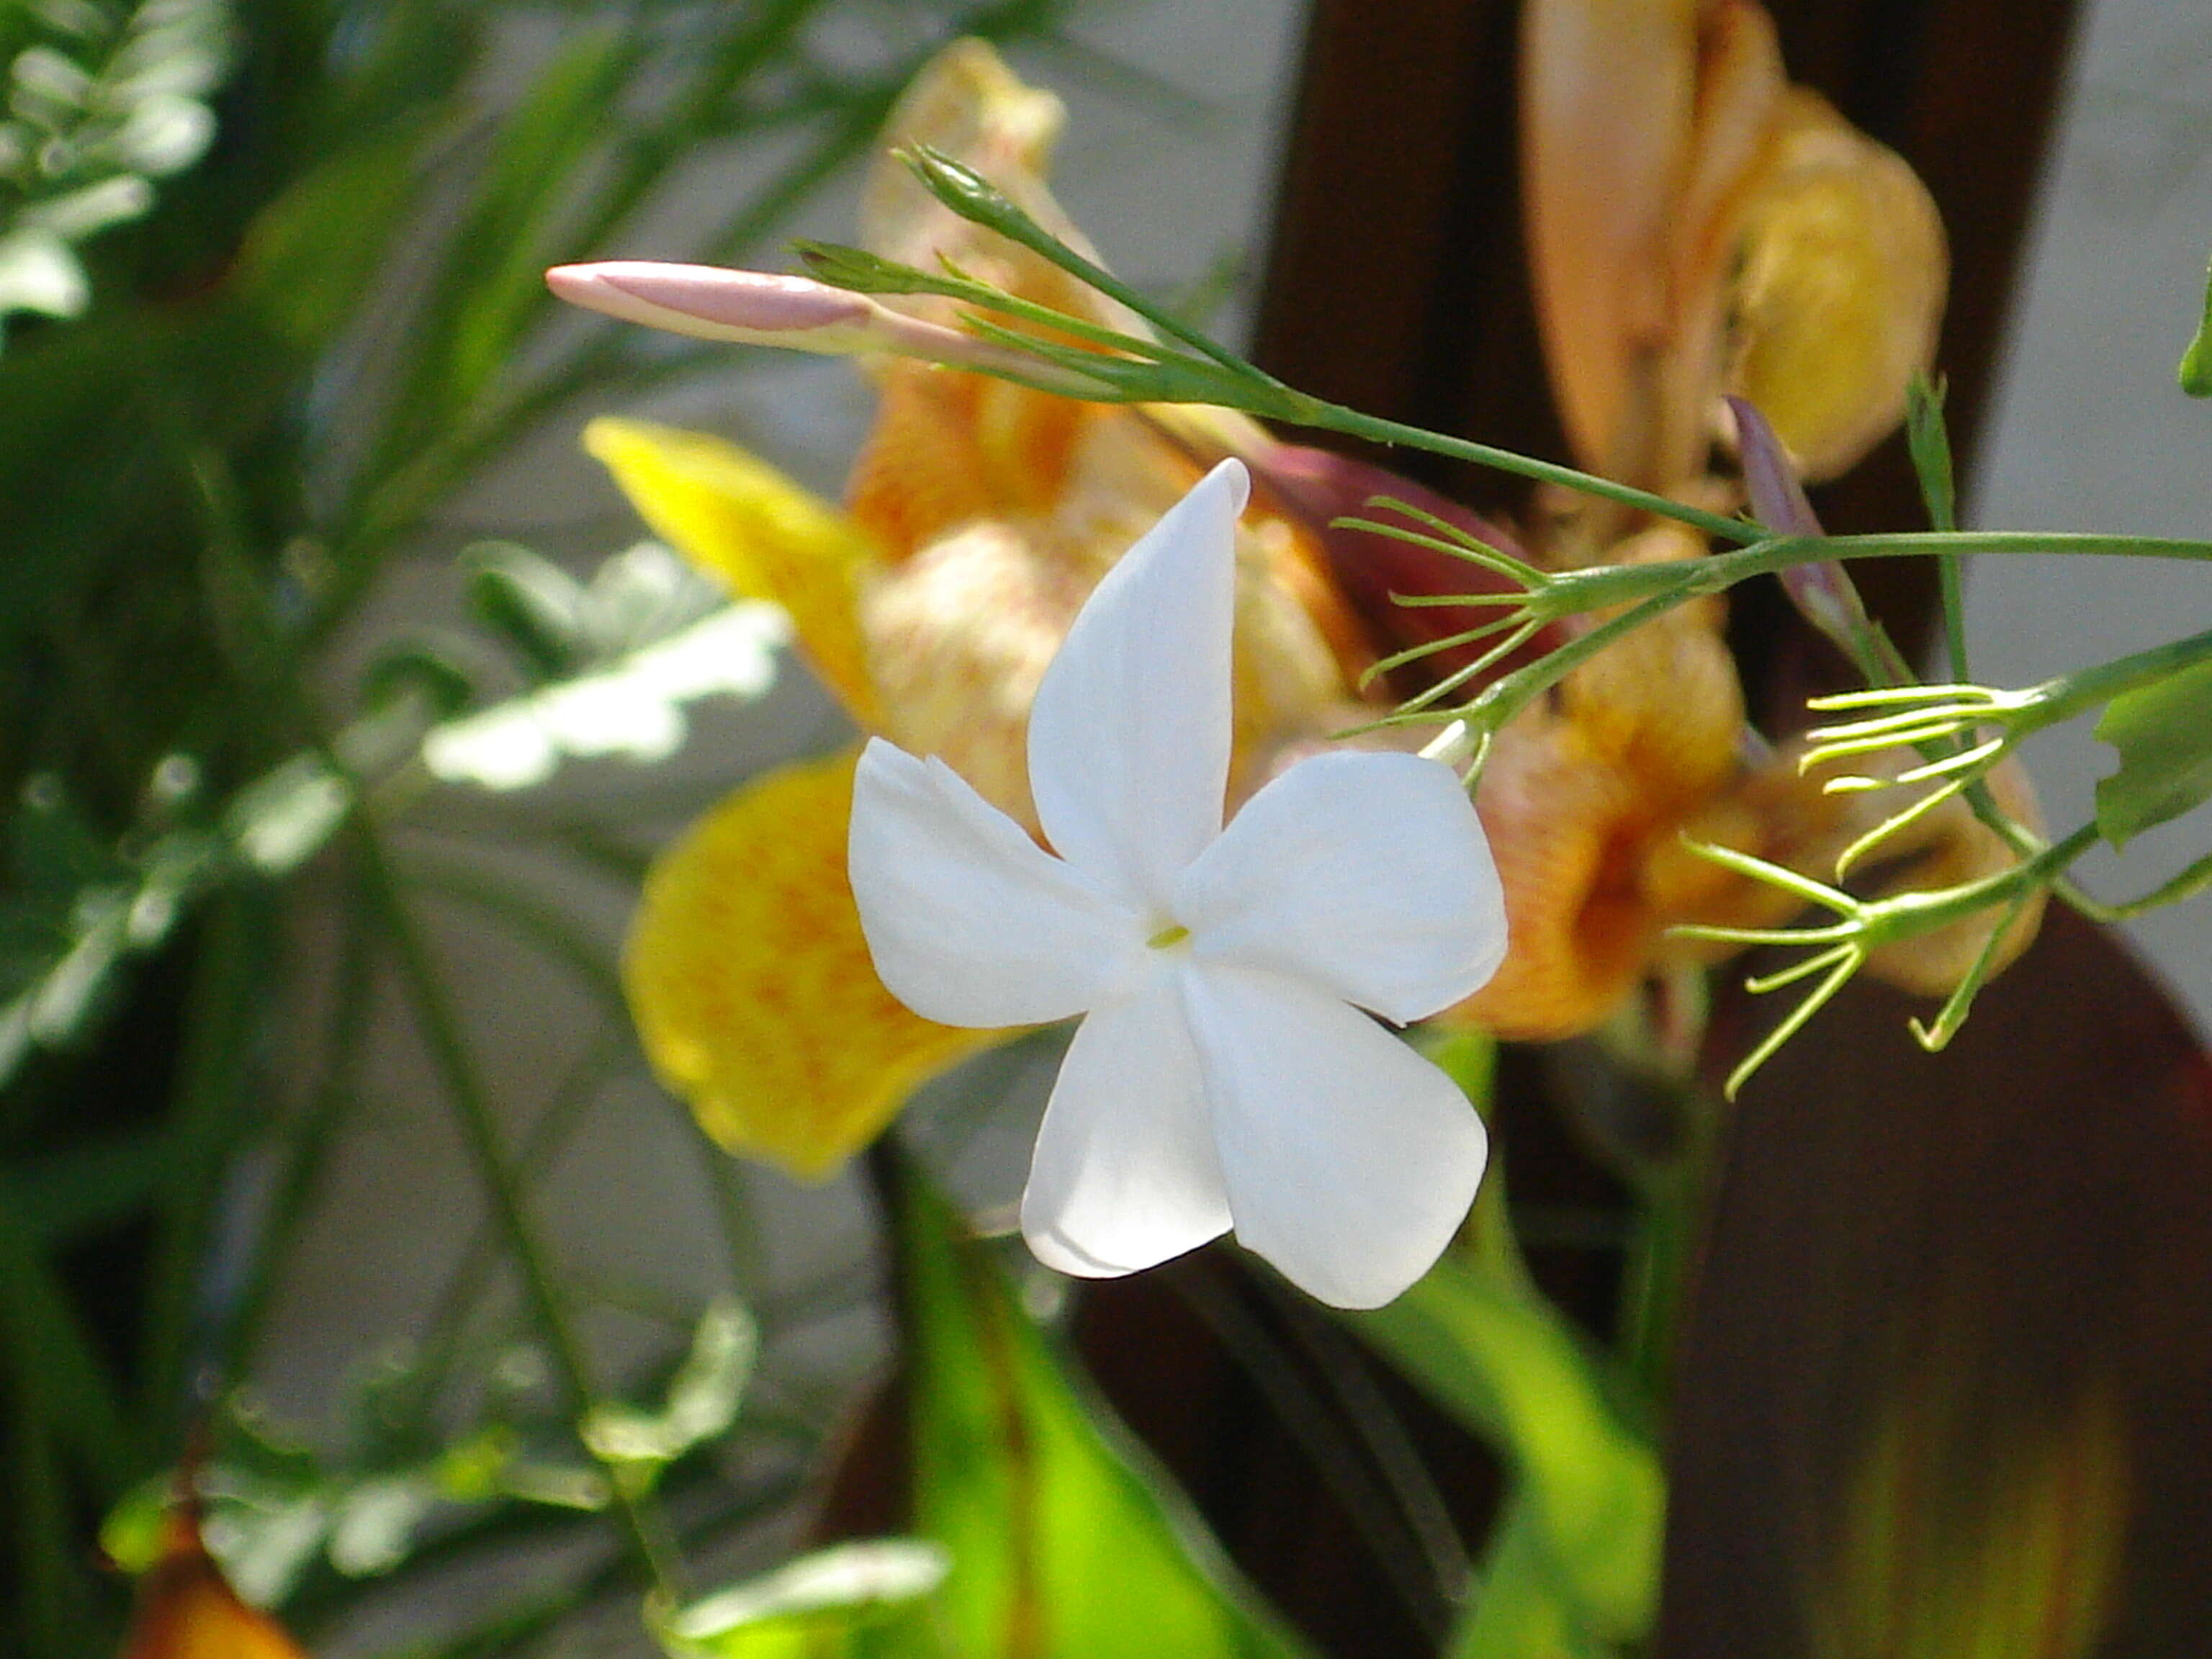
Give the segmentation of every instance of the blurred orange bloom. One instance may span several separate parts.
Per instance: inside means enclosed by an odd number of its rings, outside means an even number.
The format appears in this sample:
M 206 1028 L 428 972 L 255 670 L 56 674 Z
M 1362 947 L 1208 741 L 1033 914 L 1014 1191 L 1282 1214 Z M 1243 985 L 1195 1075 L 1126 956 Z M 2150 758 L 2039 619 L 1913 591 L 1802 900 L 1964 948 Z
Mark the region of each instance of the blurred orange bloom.
M 135 1612 L 119 1659 L 305 1659 L 305 1653 L 272 1617 L 243 1601 L 231 1587 L 201 1540 L 195 1505 L 180 1503 L 168 1516 L 160 1555 L 140 1580 Z

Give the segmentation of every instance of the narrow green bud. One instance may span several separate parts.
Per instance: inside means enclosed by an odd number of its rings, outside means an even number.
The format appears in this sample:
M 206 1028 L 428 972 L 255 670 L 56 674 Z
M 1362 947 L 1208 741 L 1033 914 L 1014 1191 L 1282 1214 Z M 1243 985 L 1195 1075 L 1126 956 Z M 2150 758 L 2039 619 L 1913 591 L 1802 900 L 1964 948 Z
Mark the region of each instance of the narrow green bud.
M 1948 386 L 1941 377 L 1931 381 L 1924 374 L 1916 373 L 1908 385 L 1907 420 L 1908 447 L 1932 528 L 1947 532 L 1956 528 L 1956 495 L 1953 459 L 1944 412 Z
M 917 144 L 896 152 L 928 191 L 949 209 L 962 217 L 1033 246 L 1040 240 L 1054 241 L 1031 217 L 981 173 L 944 152 L 925 144 Z
M 942 292 L 942 284 L 925 272 L 856 247 L 799 239 L 790 245 L 810 276 L 830 286 L 854 293 L 903 295 Z
M 2178 376 L 2181 388 L 2187 395 L 2196 398 L 2212 398 L 2212 270 L 2209 270 L 2203 316 L 2197 332 L 2179 366 Z

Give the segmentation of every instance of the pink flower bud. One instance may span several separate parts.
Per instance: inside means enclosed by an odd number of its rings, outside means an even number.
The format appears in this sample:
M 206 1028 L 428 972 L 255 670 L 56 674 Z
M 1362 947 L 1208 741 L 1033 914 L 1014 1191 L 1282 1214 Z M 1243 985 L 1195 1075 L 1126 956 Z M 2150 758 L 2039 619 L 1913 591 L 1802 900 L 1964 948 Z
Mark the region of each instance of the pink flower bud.
M 837 352 L 866 349 L 874 303 L 865 296 L 836 289 L 805 277 L 638 260 L 558 266 L 546 272 L 547 285 L 558 298 L 582 307 L 651 326 L 700 337 L 779 344 Z M 819 342 L 794 339 L 792 335 L 829 331 Z
M 775 346 L 838 356 L 885 355 L 1008 376 L 1075 397 L 1097 396 L 1101 385 L 1055 365 L 892 307 L 873 298 L 801 276 L 647 261 L 610 261 L 555 267 L 545 273 L 549 289 L 562 301 L 628 321 L 697 338 Z

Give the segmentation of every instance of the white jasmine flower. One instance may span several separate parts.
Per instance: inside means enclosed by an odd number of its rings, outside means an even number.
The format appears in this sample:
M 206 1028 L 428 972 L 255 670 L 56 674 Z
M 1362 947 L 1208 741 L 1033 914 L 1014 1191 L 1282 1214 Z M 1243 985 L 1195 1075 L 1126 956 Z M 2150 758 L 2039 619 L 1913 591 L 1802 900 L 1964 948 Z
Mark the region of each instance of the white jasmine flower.
M 1156 1265 L 1229 1231 L 1310 1294 L 1340 1307 L 1375 1307 L 1395 1297 L 1433 1263 L 1471 1205 L 1486 1156 L 1483 1125 L 1449 1079 L 1360 1011 L 1409 1022 L 1462 1000 L 1490 978 L 1505 951 L 1504 897 L 1484 835 L 1459 780 L 1444 764 L 1411 755 L 1340 751 L 1304 760 L 1267 785 L 1223 829 L 1230 757 L 1235 524 L 1249 488 L 1243 465 L 1228 460 L 1206 477 L 1121 560 L 1084 606 L 1037 690 L 1027 734 L 1030 786 L 1050 854 L 944 764 L 873 740 L 860 763 L 852 813 L 849 874 L 872 957 L 885 985 L 918 1013 L 951 1025 L 991 1027 L 1082 1017 L 1041 1126 L 1021 1213 L 1024 1235 L 1041 1261 L 1070 1274 L 1111 1277 Z

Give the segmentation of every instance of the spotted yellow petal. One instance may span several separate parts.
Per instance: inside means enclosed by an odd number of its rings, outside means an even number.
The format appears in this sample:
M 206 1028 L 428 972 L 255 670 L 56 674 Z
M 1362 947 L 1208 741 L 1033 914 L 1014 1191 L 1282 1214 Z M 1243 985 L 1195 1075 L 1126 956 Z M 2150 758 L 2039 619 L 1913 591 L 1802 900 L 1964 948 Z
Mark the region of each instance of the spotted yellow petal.
M 727 1150 L 773 1162 L 800 1177 L 819 1178 L 873 1139 L 920 1083 L 1005 1034 L 947 1028 L 922 1019 L 896 1001 L 876 977 L 848 882 L 845 854 L 857 750 L 781 769 L 744 786 L 660 856 L 647 878 L 623 958 L 624 983 L 645 1051 L 664 1082 L 689 1102 L 703 1128 Z
M 605 416 L 586 428 L 584 447 L 605 465 L 651 530 L 741 596 L 772 600 L 790 613 L 803 653 L 858 723 L 871 728 L 879 723 L 879 705 L 856 617 L 858 587 L 881 560 L 873 543 L 858 526 L 761 460 L 714 435 Z

